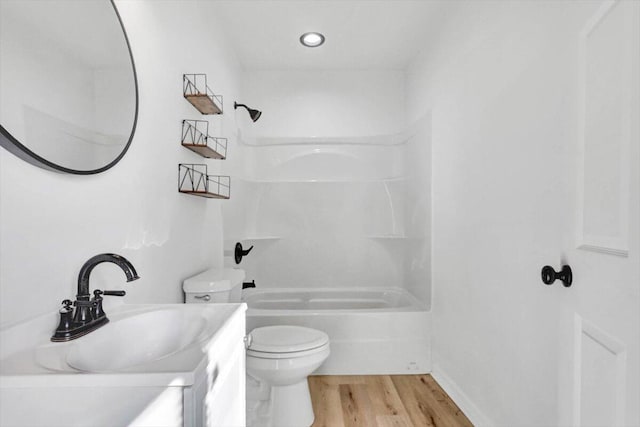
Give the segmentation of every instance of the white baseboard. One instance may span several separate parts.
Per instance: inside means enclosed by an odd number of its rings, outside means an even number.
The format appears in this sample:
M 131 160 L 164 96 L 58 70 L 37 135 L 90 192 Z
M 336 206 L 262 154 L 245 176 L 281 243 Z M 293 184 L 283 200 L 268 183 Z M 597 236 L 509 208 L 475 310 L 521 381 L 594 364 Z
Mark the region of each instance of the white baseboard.
M 434 364 L 432 373 L 431 374 L 436 381 L 451 398 L 475 427 L 490 427 L 496 425 L 483 414 L 471 400 L 449 376 L 440 369 L 440 367 Z

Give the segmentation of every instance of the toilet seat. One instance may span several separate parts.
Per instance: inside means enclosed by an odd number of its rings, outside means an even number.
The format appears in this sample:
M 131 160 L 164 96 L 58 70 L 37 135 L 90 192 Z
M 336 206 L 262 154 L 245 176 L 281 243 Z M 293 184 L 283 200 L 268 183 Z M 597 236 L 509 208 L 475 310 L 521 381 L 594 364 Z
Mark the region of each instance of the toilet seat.
M 297 326 L 285 325 L 259 327 L 249 332 L 249 344 L 247 350 L 247 355 L 254 357 L 272 359 L 296 358 L 302 357 L 321 352 L 328 347 L 329 338 L 326 333 L 314 329 Z

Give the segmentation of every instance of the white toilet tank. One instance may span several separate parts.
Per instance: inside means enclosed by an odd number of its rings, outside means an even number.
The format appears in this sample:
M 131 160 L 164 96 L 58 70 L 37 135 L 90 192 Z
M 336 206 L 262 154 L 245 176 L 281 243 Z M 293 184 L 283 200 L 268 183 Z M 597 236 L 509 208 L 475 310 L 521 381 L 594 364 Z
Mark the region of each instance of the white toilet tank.
M 227 303 L 240 302 L 241 296 L 242 284 L 245 278 L 245 271 L 241 269 L 227 268 L 213 268 L 200 273 L 183 281 L 183 289 L 185 296 L 185 303 Z

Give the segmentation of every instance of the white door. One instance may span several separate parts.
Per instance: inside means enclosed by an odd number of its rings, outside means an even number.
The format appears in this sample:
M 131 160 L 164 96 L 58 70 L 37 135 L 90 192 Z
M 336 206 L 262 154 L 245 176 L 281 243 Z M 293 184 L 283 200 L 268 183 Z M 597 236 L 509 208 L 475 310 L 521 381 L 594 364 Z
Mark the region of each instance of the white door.
M 558 367 L 560 406 L 560 421 L 561 425 L 596 426 L 640 425 L 640 254 L 640 212 L 639 208 L 640 120 L 640 2 L 633 0 L 605 1 L 586 24 L 577 41 L 580 45 L 580 65 L 577 71 L 580 90 L 578 128 L 576 199 L 576 230 L 568 230 L 565 259 L 573 270 L 573 285 L 563 295 L 560 320 L 560 358 Z

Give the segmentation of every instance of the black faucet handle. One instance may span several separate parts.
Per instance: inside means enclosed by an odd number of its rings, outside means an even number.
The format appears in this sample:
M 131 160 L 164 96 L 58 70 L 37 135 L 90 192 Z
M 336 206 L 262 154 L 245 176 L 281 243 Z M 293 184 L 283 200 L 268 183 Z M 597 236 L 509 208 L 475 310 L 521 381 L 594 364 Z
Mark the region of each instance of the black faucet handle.
M 106 296 L 119 296 L 121 297 L 126 295 L 126 292 L 123 290 L 104 290 L 106 291 L 102 291 L 102 294 Z
M 72 304 L 73 304 L 71 300 L 66 299 L 62 301 L 63 307 L 59 310 L 60 318 L 59 323 L 54 333 L 53 339 L 57 340 L 67 335 L 68 331 L 72 329 L 72 321 L 73 313 Z
M 248 255 L 254 247 L 253 244 L 249 249 L 245 250 L 240 242 L 236 242 L 234 253 L 234 257 L 236 264 L 240 264 L 241 263 L 243 257 Z
M 72 311 L 73 310 L 72 307 L 73 303 L 71 300 L 67 299 L 66 299 L 62 301 L 62 304 L 63 306 L 60 311 L 62 313 L 68 313 Z
M 104 291 L 97 289 L 93 291 L 94 297 L 92 301 L 93 302 L 100 302 L 103 300 L 102 295 L 107 296 L 125 296 L 126 292 L 122 290 L 117 290 L 113 291 L 107 290 Z
M 126 292 L 123 290 L 106 290 L 104 291 L 97 289 L 93 291 L 93 292 L 95 299 L 99 299 L 101 295 L 108 296 L 121 296 L 121 297 L 126 295 Z
M 94 320 L 99 320 L 107 317 L 103 309 L 103 300 L 102 295 L 119 296 L 125 296 L 125 291 L 118 290 L 114 291 L 106 290 L 104 291 L 97 289 L 93 293 L 95 298 L 91 301 L 94 305 L 92 308 L 92 315 Z

